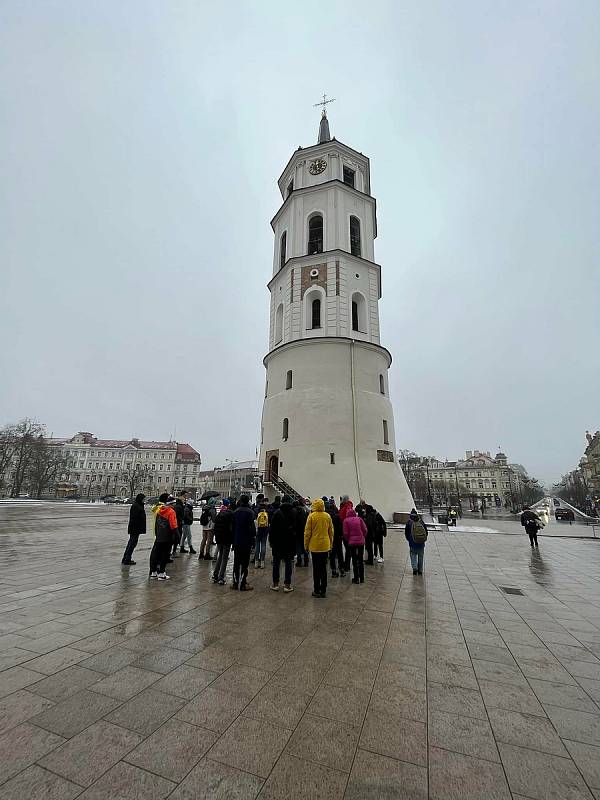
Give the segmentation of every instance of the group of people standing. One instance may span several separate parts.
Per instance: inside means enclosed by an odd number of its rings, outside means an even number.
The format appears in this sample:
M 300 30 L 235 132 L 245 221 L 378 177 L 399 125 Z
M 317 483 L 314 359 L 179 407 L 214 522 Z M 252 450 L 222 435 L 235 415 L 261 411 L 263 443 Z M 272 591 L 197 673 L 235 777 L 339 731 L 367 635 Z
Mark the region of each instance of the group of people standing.
M 329 565 L 332 578 L 345 577 L 352 567 L 352 583 L 364 583 L 364 566 L 384 562 L 383 542 L 387 532 L 386 522 L 374 507 L 362 500 L 355 506 L 348 496 L 343 496 L 338 507 L 333 497 L 323 497 L 312 502 L 309 510 L 304 502 L 285 495 L 270 503 L 260 494 L 255 505 L 251 507 L 249 497 L 243 494 L 237 502 L 227 499 L 223 500 L 219 510 L 214 501 L 207 503 L 201 514 L 202 537 L 198 560 L 213 560 L 212 582 L 225 586 L 225 574 L 231 551 L 234 555 L 232 589 L 249 592 L 254 588 L 248 581 L 249 564 L 254 550 L 254 568 L 265 569 L 267 541 L 272 551 L 272 591 L 293 592 L 292 580 L 294 567 L 306 568 L 312 558 L 313 574 L 313 598 L 326 598 Z M 165 567 L 180 553 L 196 553 L 192 544 L 193 502 L 183 491 L 176 498 L 164 492 L 152 509 L 155 519 L 155 539 L 150 555 L 150 579 L 169 580 Z M 122 561 L 126 565 L 136 564 L 132 556 L 140 535 L 146 533 L 146 519 L 143 494 L 139 494 L 132 505 L 128 529 L 129 539 Z M 214 558 L 211 552 L 213 540 L 217 546 Z M 283 587 L 280 582 L 283 563 Z

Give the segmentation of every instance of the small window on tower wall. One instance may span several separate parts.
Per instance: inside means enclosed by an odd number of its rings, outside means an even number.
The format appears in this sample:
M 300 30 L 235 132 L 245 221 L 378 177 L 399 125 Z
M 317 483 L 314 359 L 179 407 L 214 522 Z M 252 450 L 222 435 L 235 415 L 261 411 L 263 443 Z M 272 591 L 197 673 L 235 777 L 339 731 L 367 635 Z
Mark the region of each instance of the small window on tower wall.
M 287 235 L 287 231 L 284 231 L 281 237 L 280 244 L 280 268 L 283 268 L 286 262 L 287 254 L 286 255 Z
M 293 380 L 292 374 L 292 370 L 288 370 L 286 376 L 286 390 L 291 389 Z
M 286 440 L 288 439 L 289 429 L 289 422 L 288 418 L 284 418 L 283 420 L 282 429 L 282 437 L 285 441 Z
M 379 384 L 380 392 L 381 394 L 385 394 L 385 389 L 384 378 L 382 374 L 380 374 L 379 377 Z
M 287 188 L 287 197 L 289 197 L 291 193 L 292 193 L 294 188 L 294 184 L 293 179 L 289 184 Z
M 330 453 L 330 463 L 331 465 L 335 465 L 335 453 Z
M 383 434 L 384 444 L 388 445 L 389 443 L 388 423 L 387 420 L 383 420 Z
M 348 167 L 344 166 L 343 169 L 343 182 L 348 185 L 354 188 L 355 186 L 355 174 L 354 170 L 353 170 Z

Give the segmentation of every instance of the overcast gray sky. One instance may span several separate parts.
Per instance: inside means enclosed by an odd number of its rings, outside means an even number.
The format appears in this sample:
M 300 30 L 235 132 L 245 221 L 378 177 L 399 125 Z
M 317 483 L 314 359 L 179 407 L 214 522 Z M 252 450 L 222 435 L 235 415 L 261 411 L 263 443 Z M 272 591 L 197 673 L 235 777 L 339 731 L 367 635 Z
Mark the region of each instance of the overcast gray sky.
M 320 112 L 312 106 L 323 92 L 338 98 L 329 111 L 332 134 L 369 156 L 380 223 L 375 259 L 382 265 L 381 339 L 395 357 L 390 378 L 398 446 L 453 459 L 467 449 L 502 449 L 546 481 L 575 466 L 585 445 L 584 430 L 600 428 L 598 341 L 600 333 L 600 141 L 598 97 L 600 70 L 600 5 L 595 1 L 419 2 L 333 0 L 327 2 L 148 0 L 3 0 L 0 9 L 0 188 L 1 342 L 0 423 L 34 415 L 58 436 L 88 429 L 101 437 L 177 438 L 195 445 L 207 466 L 252 457 L 258 444 L 268 330 L 268 282 L 272 256 L 271 218 L 280 203 L 275 181 L 296 146 L 314 144 Z

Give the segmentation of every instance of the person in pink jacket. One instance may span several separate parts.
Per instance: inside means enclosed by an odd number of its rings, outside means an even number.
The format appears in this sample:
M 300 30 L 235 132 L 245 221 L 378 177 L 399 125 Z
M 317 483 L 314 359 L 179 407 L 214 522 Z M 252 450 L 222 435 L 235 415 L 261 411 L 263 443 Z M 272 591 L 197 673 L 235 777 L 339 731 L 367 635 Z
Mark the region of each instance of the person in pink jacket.
M 353 577 L 352 582 L 356 584 L 360 583 L 364 583 L 364 565 L 363 561 L 365 540 L 367 533 L 367 528 L 364 521 L 357 514 L 353 508 L 348 510 L 343 523 L 343 537 L 349 548 L 353 567 Z

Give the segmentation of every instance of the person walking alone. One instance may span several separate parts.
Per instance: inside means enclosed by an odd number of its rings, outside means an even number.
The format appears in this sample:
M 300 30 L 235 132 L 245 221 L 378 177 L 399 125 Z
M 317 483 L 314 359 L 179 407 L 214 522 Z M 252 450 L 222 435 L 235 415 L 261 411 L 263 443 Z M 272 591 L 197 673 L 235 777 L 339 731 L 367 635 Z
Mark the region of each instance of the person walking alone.
M 131 506 L 129 518 L 128 529 L 129 539 L 122 558 L 122 565 L 133 565 L 137 564 L 132 559 L 133 552 L 138 543 L 139 535 L 146 533 L 146 515 L 144 507 L 145 494 L 138 494 Z
M 228 561 L 230 550 L 233 543 L 233 513 L 230 508 L 230 501 L 225 498 L 215 520 L 214 528 L 214 532 L 217 548 L 217 558 L 212 577 L 212 581 L 221 585 L 225 585 L 225 573 Z
M 311 553 L 313 566 L 313 576 L 314 588 L 312 596 L 321 599 L 326 597 L 327 583 L 327 564 L 328 554 L 333 546 L 334 533 L 332 520 L 330 515 L 326 513 L 323 500 L 319 498 L 312 503 L 311 512 L 306 521 L 304 536 L 304 549 Z
M 172 505 L 174 498 L 166 492 L 159 496 L 159 503 L 151 509 L 155 517 L 155 540 L 150 555 L 150 578 L 156 578 L 160 580 L 166 580 L 170 578 L 165 571 L 174 538 L 178 530 L 176 513 Z
M 528 507 L 527 506 L 520 517 L 521 524 L 525 529 L 529 537 L 531 548 L 539 548 L 537 537 L 538 530 L 540 530 L 543 526 L 541 519 L 535 512 Z
M 425 543 L 428 537 L 428 532 L 427 527 L 417 511 L 413 508 L 405 527 L 405 537 L 408 541 L 413 575 L 423 575 L 423 567 Z
M 185 553 L 196 554 L 196 552 L 192 545 L 191 526 L 194 520 L 193 515 L 193 500 L 188 497 L 183 510 L 182 535 L 180 545 L 180 553 Z M 186 541 L 189 546 L 189 551 L 185 549 Z
M 234 534 L 233 538 L 234 560 L 232 589 L 238 589 L 242 591 L 250 591 L 255 588 L 247 582 L 248 570 L 249 566 L 251 549 L 254 542 L 255 530 L 254 514 L 250 506 L 250 498 L 246 495 L 241 495 L 239 504 L 233 515 L 234 519 Z
M 346 541 L 352 562 L 353 574 L 352 583 L 357 584 L 364 583 L 364 547 L 367 534 L 367 527 L 363 519 L 359 517 L 357 513 L 354 509 L 350 509 L 347 513 L 343 523 L 343 532 L 344 540 Z
M 296 552 L 296 512 L 292 505 L 292 501 L 289 496 L 283 495 L 280 508 L 273 514 L 270 527 L 269 542 L 272 550 L 273 564 L 273 581 L 270 588 L 274 591 L 279 590 L 281 560 L 284 562 L 284 583 L 283 592 L 288 593 L 294 590 L 291 584 L 293 571 L 294 559 Z

